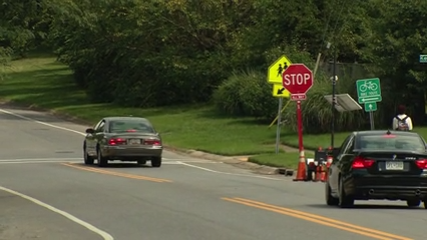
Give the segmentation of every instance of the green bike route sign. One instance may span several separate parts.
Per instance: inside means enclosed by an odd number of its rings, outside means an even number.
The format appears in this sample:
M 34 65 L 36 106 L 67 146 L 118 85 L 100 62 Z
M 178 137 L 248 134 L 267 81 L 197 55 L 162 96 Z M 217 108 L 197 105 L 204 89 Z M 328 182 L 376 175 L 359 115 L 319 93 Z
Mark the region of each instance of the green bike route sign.
M 372 112 L 377 111 L 377 103 L 375 102 L 366 102 L 364 105 L 365 112 Z
M 358 101 L 361 105 L 362 104 L 377 102 L 381 102 L 382 100 L 380 83 L 380 79 L 378 78 L 373 78 L 369 79 L 361 79 L 356 81 L 357 92 L 358 96 Z

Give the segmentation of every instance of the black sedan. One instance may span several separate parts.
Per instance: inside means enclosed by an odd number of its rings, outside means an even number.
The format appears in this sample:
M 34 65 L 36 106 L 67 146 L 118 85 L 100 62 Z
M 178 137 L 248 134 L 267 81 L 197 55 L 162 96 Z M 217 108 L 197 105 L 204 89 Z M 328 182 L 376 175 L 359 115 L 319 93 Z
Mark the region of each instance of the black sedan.
M 406 201 L 409 207 L 418 207 L 423 200 L 426 209 L 427 193 L 427 160 L 426 141 L 418 134 L 413 132 L 395 131 L 380 131 L 365 131 L 353 132 L 345 139 L 340 148 L 334 150 L 334 159 L 328 171 L 328 179 L 325 185 L 326 204 L 331 205 L 337 205 L 341 207 L 349 207 L 353 206 L 355 200 L 368 200 L 372 199 L 387 200 L 401 200 Z

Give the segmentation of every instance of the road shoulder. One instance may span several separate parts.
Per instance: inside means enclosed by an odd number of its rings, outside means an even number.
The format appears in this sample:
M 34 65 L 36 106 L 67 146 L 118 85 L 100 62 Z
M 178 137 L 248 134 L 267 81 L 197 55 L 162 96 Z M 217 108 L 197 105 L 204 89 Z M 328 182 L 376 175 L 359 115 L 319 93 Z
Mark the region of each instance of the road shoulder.
M 19 239 L 23 240 L 32 239 L 55 240 L 61 239 L 66 240 L 84 239 L 91 240 L 102 239 L 102 237 L 71 221 L 58 214 L 20 197 L 4 191 L 0 191 L 0 197 L 1 205 L 6 207 L 0 207 L 0 240 L 4 240 Z

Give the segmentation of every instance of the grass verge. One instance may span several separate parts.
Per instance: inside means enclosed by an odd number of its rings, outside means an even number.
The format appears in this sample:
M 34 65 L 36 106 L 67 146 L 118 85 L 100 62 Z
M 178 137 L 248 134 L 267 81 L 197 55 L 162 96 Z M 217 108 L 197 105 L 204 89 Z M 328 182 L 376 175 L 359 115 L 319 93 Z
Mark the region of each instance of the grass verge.
M 59 63 L 55 62 L 55 58 L 43 56 L 13 61 L 10 67 L 6 69 L 7 76 L 0 84 L 0 98 L 27 106 L 31 105 L 40 108 L 52 110 L 56 112 L 71 115 L 94 124 L 103 117 L 115 115 L 129 115 L 147 117 L 162 135 L 165 144 L 179 148 L 192 149 L 224 155 L 250 155 L 262 153 L 274 152 L 275 128 L 268 129 L 266 125 L 257 123 L 254 118 L 235 118 L 219 115 L 212 106 L 206 105 L 143 109 L 135 108 L 125 108 L 111 104 L 91 104 L 84 91 L 76 87 L 69 68 Z
M 269 128 L 267 124 L 261 124 L 253 118 L 234 118 L 218 114 L 213 107 L 208 105 L 172 107 L 144 109 L 134 108 L 125 108 L 111 104 L 91 104 L 84 91 L 75 86 L 71 73 L 68 67 L 55 61 L 55 57 L 45 56 L 38 56 L 12 62 L 10 67 L 6 69 L 6 76 L 0 83 L 0 98 L 27 106 L 31 105 L 76 117 L 94 124 L 103 117 L 115 115 L 129 115 L 147 117 L 162 135 L 165 144 L 184 149 L 193 149 L 223 155 L 249 155 L 274 153 L 275 133 L 275 127 Z M 330 135 L 304 135 L 304 145 L 306 149 L 317 149 L 318 146 L 327 147 L 330 141 Z M 281 139 L 284 144 L 296 147 L 298 143 L 298 139 L 295 133 L 291 133 L 283 128 Z M 344 140 L 346 133 L 337 133 L 335 138 L 336 146 Z M 427 128 L 416 128 L 423 136 L 427 136 Z M 290 156 L 294 153 L 286 153 L 287 158 L 298 159 Z
M 297 152 L 281 152 L 283 153 L 276 154 L 272 153 L 255 155 L 248 158 L 248 161 L 253 163 L 274 167 L 281 167 L 286 168 L 297 169 L 299 158 L 299 153 Z M 305 154 L 307 158 L 313 158 L 314 154 L 307 152 Z

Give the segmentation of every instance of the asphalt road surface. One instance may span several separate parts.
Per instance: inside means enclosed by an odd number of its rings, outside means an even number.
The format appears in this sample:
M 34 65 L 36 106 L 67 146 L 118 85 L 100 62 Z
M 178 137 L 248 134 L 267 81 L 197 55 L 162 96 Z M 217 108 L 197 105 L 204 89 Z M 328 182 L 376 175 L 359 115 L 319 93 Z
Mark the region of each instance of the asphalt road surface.
M 381 201 L 359 202 L 355 209 L 343 209 L 328 207 L 324 204 L 324 185 L 320 183 L 293 182 L 290 177 L 257 175 L 219 162 L 191 158 L 169 152 L 164 153 L 164 165 L 158 169 L 127 164 L 115 164 L 107 168 L 89 167 L 82 164 L 82 145 L 84 126 L 65 122 L 42 113 L 2 107 L 0 114 L 0 240 L 40 239 L 45 240 L 93 240 L 102 239 L 113 240 L 261 240 L 280 239 L 293 240 L 316 239 L 342 240 L 377 239 L 426 239 L 427 213 L 425 209 L 408 209 L 405 202 L 393 202 Z

